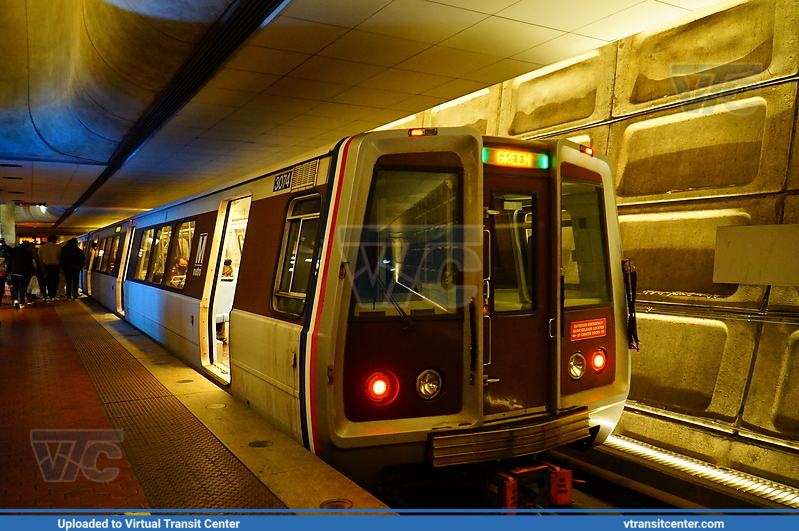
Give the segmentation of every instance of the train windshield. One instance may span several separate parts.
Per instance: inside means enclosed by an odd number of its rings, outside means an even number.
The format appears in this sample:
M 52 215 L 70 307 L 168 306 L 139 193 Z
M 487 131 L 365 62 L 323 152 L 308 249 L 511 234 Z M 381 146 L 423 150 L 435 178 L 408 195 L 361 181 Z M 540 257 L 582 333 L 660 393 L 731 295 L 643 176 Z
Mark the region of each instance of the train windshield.
M 564 307 L 571 307 L 604 304 L 610 303 L 607 261 L 607 249 L 605 237 L 604 210 L 602 198 L 602 186 L 598 183 L 576 182 L 562 181 L 562 271 L 564 286 Z
M 381 168 L 376 171 L 366 223 L 362 230 L 357 263 L 353 277 L 354 315 L 362 317 L 423 316 L 448 315 L 457 313 L 462 304 L 461 273 L 463 238 L 460 207 L 460 172 Z

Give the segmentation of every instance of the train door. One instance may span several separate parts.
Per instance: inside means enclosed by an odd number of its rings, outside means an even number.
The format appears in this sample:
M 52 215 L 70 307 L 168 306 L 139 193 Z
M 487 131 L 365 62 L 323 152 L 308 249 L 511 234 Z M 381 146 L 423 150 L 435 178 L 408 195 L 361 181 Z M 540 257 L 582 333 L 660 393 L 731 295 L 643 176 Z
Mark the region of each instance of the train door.
M 247 226 L 251 200 L 249 196 L 230 201 L 227 206 L 220 247 L 220 253 L 217 260 L 212 298 L 209 306 L 209 322 L 214 326 L 209 335 L 210 345 L 209 360 L 215 372 L 219 373 L 229 381 L 230 365 L 230 333 L 229 326 L 234 297 L 237 285 L 241 257 Z
M 134 232 L 134 228 L 131 224 L 125 232 L 123 239 L 121 258 L 117 273 L 116 284 L 116 308 L 117 314 L 124 316 L 124 294 L 123 294 L 125 274 L 129 262 L 130 250 L 132 245 Z M 114 249 L 114 256 L 116 256 L 116 249 Z
M 487 420 L 510 417 L 547 411 L 551 394 L 550 378 L 553 347 L 549 329 L 552 316 L 552 259 L 551 208 L 552 186 L 548 172 L 527 168 L 502 167 L 486 164 L 484 174 L 484 270 L 486 274 L 483 324 L 484 336 L 483 360 L 485 381 L 484 396 L 484 413 Z
M 86 276 L 84 288 L 84 294 L 91 296 L 92 294 L 92 273 L 95 269 L 95 261 L 99 259 L 98 253 L 99 241 L 99 237 L 95 236 L 87 244 L 87 252 L 88 254 L 86 258 L 85 267 Z

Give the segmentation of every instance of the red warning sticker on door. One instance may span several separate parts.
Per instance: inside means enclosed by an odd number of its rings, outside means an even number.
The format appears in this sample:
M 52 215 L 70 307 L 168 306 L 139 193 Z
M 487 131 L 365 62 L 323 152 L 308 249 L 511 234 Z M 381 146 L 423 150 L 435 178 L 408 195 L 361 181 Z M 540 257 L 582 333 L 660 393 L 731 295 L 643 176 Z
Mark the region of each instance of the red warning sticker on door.
M 571 341 L 577 341 L 586 339 L 606 336 L 606 321 L 605 317 L 600 319 L 596 319 L 584 321 L 572 322 L 570 328 L 570 333 Z

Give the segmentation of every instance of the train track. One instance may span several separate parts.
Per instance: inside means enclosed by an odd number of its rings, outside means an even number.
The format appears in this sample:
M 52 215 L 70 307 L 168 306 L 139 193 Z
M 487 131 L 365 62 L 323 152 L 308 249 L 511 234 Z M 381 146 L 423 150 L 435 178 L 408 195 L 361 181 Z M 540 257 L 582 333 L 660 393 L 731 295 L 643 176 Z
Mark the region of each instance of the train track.
M 550 503 L 545 482 L 529 481 L 524 471 L 535 467 L 524 461 L 502 465 L 474 465 L 436 469 L 422 465 L 397 468 L 385 477 L 384 490 L 376 495 L 386 504 L 396 509 L 490 509 L 520 507 L 547 509 L 551 508 L 586 509 L 674 509 L 766 509 L 799 507 L 799 489 L 740 472 L 722 468 L 623 437 L 611 437 L 605 445 L 584 452 L 565 448 L 552 453 L 545 459 L 549 464 L 572 471 L 573 483 L 570 502 L 558 505 Z M 518 495 L 512 504 L 503 495 L 503 482 L 513 468 L 517 471 Z

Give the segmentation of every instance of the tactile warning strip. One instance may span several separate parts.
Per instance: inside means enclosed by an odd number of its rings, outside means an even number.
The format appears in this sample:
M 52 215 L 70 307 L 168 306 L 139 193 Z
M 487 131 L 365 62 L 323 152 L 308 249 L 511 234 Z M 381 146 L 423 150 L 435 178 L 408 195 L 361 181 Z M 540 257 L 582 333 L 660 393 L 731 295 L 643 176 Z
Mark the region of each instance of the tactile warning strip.
M 153 508 L 200 508 L 205 509 L 234 508 L 286 508 L 284 504 L 216 438 L 159 382 L 79 304 L 63 304 L 55 307 L 79 355 L 114 428 L 123 430 L 125 454 L 132 466 Z

